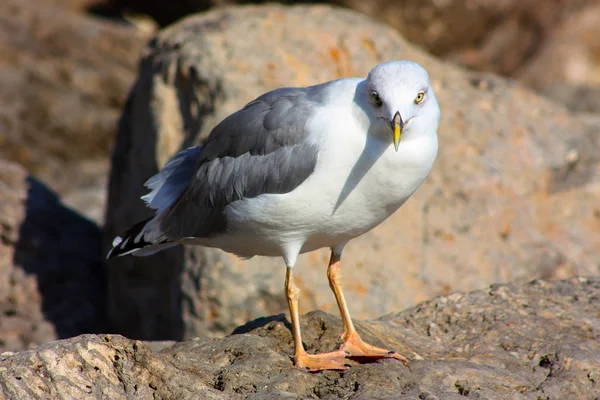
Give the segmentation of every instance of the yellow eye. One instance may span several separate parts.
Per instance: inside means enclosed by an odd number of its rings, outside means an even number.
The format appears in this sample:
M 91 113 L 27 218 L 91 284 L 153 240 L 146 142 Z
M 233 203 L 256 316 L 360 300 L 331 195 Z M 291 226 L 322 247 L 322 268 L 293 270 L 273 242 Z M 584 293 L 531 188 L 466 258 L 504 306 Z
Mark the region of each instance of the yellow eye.
M 419 92 L 415 99 L 414 98 L 414 103 L 417 104 L 421 103 L 424 99 L 425 93 L 423 92 Z
M 381 107 L 383 102 L 380 97 L 376 92 L 372 92 L 371 94 L 371 98 L 373 103 L 376 107 Z

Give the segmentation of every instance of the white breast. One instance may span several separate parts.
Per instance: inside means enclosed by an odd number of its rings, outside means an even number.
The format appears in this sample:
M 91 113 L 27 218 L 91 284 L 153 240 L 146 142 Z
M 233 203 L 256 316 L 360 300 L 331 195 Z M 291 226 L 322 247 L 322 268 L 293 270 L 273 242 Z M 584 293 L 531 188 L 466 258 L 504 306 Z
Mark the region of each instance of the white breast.
M 388 143 L 366 136 L 365 129 L 355 122 L 348 124 L 348 109 L 341 106 L 338 111 L 329 109 L 326 115 L 321 113 L 312 120 L 310 130 L 315 133 L 310 139 L 318 141 L 320 149 L 319 158 L 315 171 L 307 180 L 293 191 L 286 194 L 269 194 L 232 203 L 226 210 L 229 234 L 218 245 L 224 249 L 242 255 L 282 255 L 282 248 L 295 247 L 304 252 L 345 242 L 368 231 L 379 224 L 397 210 L 419 186 L 429 173 L 437 152 L 437 139 L 435 132 L 431 135 L 415 135 L 402 141 L 397 153 L 394 149 L 390 139 Z

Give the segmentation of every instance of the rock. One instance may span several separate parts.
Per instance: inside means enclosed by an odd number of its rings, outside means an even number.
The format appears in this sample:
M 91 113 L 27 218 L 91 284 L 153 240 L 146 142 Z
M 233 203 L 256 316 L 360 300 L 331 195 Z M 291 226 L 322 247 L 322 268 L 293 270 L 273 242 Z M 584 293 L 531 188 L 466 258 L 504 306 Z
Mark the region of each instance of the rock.
M 439 2 L 435 0 L 430 0 L 424 3 L 417 1 L 412 2 L 412 13 L 404 13 L 409 18 L 418 15 L 423 28 L 419 29 L 418 25 L 412 23 L 412 32 L 406 36 L 411 40 L 423 45 L 435 54 L 459 63 L 468 68 L 483 71 L 491 71 L 512 77 L 531 58 L 536 56 L 547 40 L 556 33 L 556 27 L 569 20 L 588 5 L 597 4 L 597 0 L 554 0 L 551 7 L 540 7 L 536 0 L 511 0 L 499 2 L 480 0 L 465 2 L 459 0 Z
M 600 40 L 600 26 L 597 22 L 600 18 L 600 3 L 596 1 L 582 8 L 558 25 L 536 53 L 517 73 L 516 77 L 528 85 L 541 91 L 555 100 L 564 101 L 571 109 L 589 112 L 600 112 Z
M 101 3 L 106 11 L 113 15 L 133 13 L 150 15 L 160 26 L 166 26 L 176 21 L 181 18 L 190 14 L 206 11 L 213 7 L 231 4 L 235 4 L 236 0 L 197 0 L 191 1 L 187 0 L 183 1 L 176 0 L 169 3 L 158 0 L 106 0 Z
M 569 45 L 563 39 L 561 24 L 576 26 L 583 22 L 590 28 L 599 17 L 597 0 L 554 0 L 551 7 L 540 7 L 538 0 L 506 0 L 499 2 L 480 0 L 465 1 L 459 0 L 406 0 L 401 2 L 386 0 L 330 0 L 317 3 L 329 3 L 353 9 L 390 26 L 397 30 L 411 42 L 424 47 L 435 55 L 453 60 L 469 68 L 481 71 L 491 71 L 507 75 L 518 74 L 522 66 L 554 43 L 562 43 L 561 47 L 569 53 Z M 190 14 L 228 5 L 247 3 L 265 3 L 261 0 L 175 0 L 167 2 L 159 0 L 106 0 L 107 7 L 117 14 L 125 11 L 149 14 L 162 26 L 166 26 Z M 598 36 L 591 34 L 578 41 L 568 41 L 588 55 L 594 54 Z M 578 61 L 560 51 L 553 59 L 559 65 L 567 65 Z M 556 67 L 538 69 L 542 76 L 556 81 L 553 71 Z M 315 3 L 310 1 L 280 0 L 279 3 Z M 585 60 L 597 68 L 598 62 L 592 58 Z M 540 60 L 539 64 L 546 66 L 550 65 Z
M 134 76 L 137 57 L 147 38 L 131 26 L 90 17 L 72 10 L 68 7 L 80 10 L 83 6 L 83 0 L 52 0 L 36 1 L 6 0 L 0 8 L 0 156 L 23 165 L 65 198 L 67 203 L 98 222 L 103 219 L 106 178 L 109 165 L 109 155 L 119 114 Z
M 367 2 L 360 0 L 332 0 L 331 3 L 342 5 L 361 12 L 395 28 L 411 42 L 422 46 L 435 55 L 458 63 L 465 67 L 480 71 L 487 71 L 512 76 L 531 58 L 536 56 L 548 39 L 556 33 L 556 26 L 571 20 L 573 16 L 585 9 L 589 5 L 598 5 L 598 0 L 554 0 L 551 7 L 540 7 L 538 0 L 509 0 L 499 1 L 473 0 L 468 2 L 459 0 L 413 0 L 400 2 L 387 0 L 376 0 Z
M 375 230 L 351 242 L 345 250 L 343 264 L 347 297 L 353 317 L 362 318 L 377 316 L 441 294 L 482 288 L 494 282 L 525 281 L 538 277 L 561 278 L 583 274 L 596 274 L 600 256 L 600 226 L 599 123 L 571 116 L 567 110 L 499 77 L 470 73 L 441 62 L 410 45 L 393 30 L 353 12 L 325 7 L 268 7 L 228 8 L 189 18 L 163 31 L 145 51 L 136 83 L 123 113 L 113 158 L 106 225 L 105 249 L 116 234 L 151 214 L 139 198 L 145 191 L 142 184 L 177 151 L 200 142 L 217 122 L 263 92 L 281 86 L 306 85 L 346 76 L 364 76 L 378 61 L 407 58 L 420 62 L 429 70 L 442 110 L 439 156 L 429 179 L 401 210 Z M 148 257 L 122 257 L 109 265 L 109 313 L 114 330 L 130 337 L 149 340 L 177 339 L 226 333 L 246 320 L 287 311 L 283 295 L 284 267 L 281 259 L 260 257 L 243 262 L 218 250 L 195 247 L 179 247 Z M 302 255 L 296 268 L 301 293 L 300 310 L 320 309 L 332 313 L 337 309 L 326 279 L 327 250 Z
M 555 83 L 540 89 L 540 93 L 546 97 L 556 102 L 559 102 L 565 105 L 571 110 L 575 112 L 588 113 L 595 113 L 595 115 L 600 115 L 600 85 L 596 87 L 580 86 L 563 82 Z
M 88 10 L 93 9 L 95 4 L 97 4 L 97 0 L 45 0 L 46 3 L 55 5 L 59 5 L 64 6 L 72 10 L 79 12 L 84 13 L 88 12 Z
M 373 0 L 366 2 L 362 0 L 328 0 L 321 3 L 331 3 L 359 11 L 396 29 L 412 43 L 422 46 L 435 55 L 454 62 L 473 70 L 493 72 L 512 77 L 557 101 L 563 102 L 573 110 L 600 112 L 600 61 L 597 55 L 600 50 L 599 32 L 600 4 L 597 0 L 555 0 L 550 7 L 540 7 L 538 0 L 506 0 L 499 2 L 480 0 L 465 1 L 459 0 L 417 0 L 407 1 Z M 248 1 L 228 0 L 163 1 L 157 0 L 107 0 L 108 7 L 117 15 L 127 10 L 151 15 L 163 27 L 187 15 L 226 5 L 245 3 Z M 283 4 L 300 3 L 304 1 L 280 0 Z
M 600 3 L 596 1 L 589 1 L 586 7 L 581 7 L 561 23 L 556 26 L 551 34 L 536 53 L 519 71 L 518 78 L 534 88 L 538 89 L 548 87 L 558 82 L 567 82 L 574 85 L 583 86 L 600 87 L 600 75 L 599 62 L 600 44 L 597 39 L 600 34 L 600 27 L 597 22 L 600 17 Z
M 65 338 L 87 332 L 106 331 L 105 304 L 105 288 L 106 276 L 101 253 L 101 231 L 97 226 L 64 206 L 54 193 L 16 164 L 0 159 L 0 352 L 26 349 L 57 338 Z
M 407 367 L 393 359 L 360 365 L 350 360 L 352 367 L 346 372 L 330 371 L 312 374 L 291 366 L 292 340 L 288 322 L 276 317 L 261 320 L 238 329 L 238 333 L 221 339 L 198 338 L 153 351 L 146 344 L 116 335 L 87 335 L 45 344 L 29 351 L 0 355 L 0 396 L 23 399 L 43 398 L 180 399 L 440 399 L 482 398 L 487 399 L 596 399 L 600 390 L 600 321 L 598 313 L 600 278 L 594 277 L 551 282 L 540 280 L 521 285 L 495 285 L 485 290 L 436 298 L 405 311 L 375 320 L 358 322 L 358 328 L 365 338 L 375 343 L 396 348 L 413 359 Z M 330 350 L 338 346 L 341 323 L 338 318 L 322 312 L 315 312 L 301 318 L 308 351 Z

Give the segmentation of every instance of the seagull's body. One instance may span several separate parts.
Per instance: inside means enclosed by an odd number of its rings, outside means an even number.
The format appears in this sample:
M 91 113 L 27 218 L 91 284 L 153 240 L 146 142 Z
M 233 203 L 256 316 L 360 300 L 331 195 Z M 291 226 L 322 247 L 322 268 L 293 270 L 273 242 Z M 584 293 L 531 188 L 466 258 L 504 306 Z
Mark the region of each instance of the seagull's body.
M 144 197 L 149 206 L 157 210 L 155 217 L 139 224 L 114 241 L 110 256 L 129 254 L 146 255 L 181 242 L 219 248 L 242 257 L 261 256 L 282 256 L 288 269 L 286 284 L 296 344 L 296 364 L 313 370 L 344 367 L 340 360 L 345 353 L 336 352 L 313 356 L 306 354 L 302 348 L 297 318 L 297 289 L 293 283 L 292 269 L 299 254 L 325 247 L 333 249 L 328 273 L 344 322 L 347 353 L 351 343 L 364 345 L 354 330 L 336 277 L 342 250 L 348 241 L 373 229 L 403 205 L 429 174 L 437 153 L 437 129 L 440 113 L 427 73 L 419 64 L 407 61 L 383 63 L 374 68 L 367 79 L 347 78 L 305 88 L 283 88 L 264 94 L 224 120 L 214 128 L 204 146 L 183 150 L 146 184 L 152 191 Z M 371 346 L 371 351 L 353 349 L 356 356 L 391 356 Z
M 370 123 L 363 110 L 348 100 L 353 98 L 358 84 L 364 80 L 352 79 L 342 79 L 321 87 L 329 98 L 334 91 L 341 101 L 331 98 L 327 108 L 319 109 L 308 123 L 309 136 L 306 140 L 318 144 L 318 159 L 313 173 L 301 184 L 289 193 L 277 194 L 264 194 L 253 198 L 236 201 L 224 208 L 229 230 L 226 234 L 214 238 L 195 240 L 200 245 L 216 247 L 243 257 L 260 256 L 282 256 L 289 261 L 294 260 L 298 253 L 308 252 L 325 247 L 335 247 L 367 232 L 378 225 L 398 209 L 418 187 L 429 173 L 437 150 L 436 136 L 406 138 L 396 153 L 390 143 L 364 135 Z M 405 177 L 390 172 L 395 170 L 408 172 Z M 349 122 L 344 124 L 345 130 L 335 126 L 340 121 Z M 354 113 L 348 116 L 347 109 L 354 109 Z M 362 157 L 362 163 L 357 165 L 357 160 Z M 320 127 L 311 130 L 311 125 Z

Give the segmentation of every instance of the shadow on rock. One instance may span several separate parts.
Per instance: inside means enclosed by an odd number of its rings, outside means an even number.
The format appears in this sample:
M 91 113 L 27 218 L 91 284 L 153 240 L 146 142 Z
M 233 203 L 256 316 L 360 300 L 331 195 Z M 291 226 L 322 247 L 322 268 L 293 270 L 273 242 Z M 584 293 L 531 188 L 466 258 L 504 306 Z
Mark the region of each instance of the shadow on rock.
M 36 299 L 27 299 L 28 302 L 40 301 L 44 319 L 52 324 L 57 338 L 66 338 L 85 333 L 96 333 L 106 330 L 105 305 L 106 272 L 102 262 L 101 247 L 101 230 L 95 224 L 62 205 L 57 195 L 33 177 L 27 176 L 24 181 L 27 187 L 24 217 L 20 225 L 18 239 L 14 247 L 13 263 L 16 268 L 20 267 L 27 275 L 36 277 L 37 285 Z
M 258 318 L 238 327 L 232 331 L 232 335 L 248 333 L 255 330 L 259 328 L 263 328 L 273 322 L 277 323 L 279 322 L 283 323 L 286 328 L 292 333 L 292 327 L 291 323 L 287 320 L 285 314 L 281 313 L 281 314 Z

